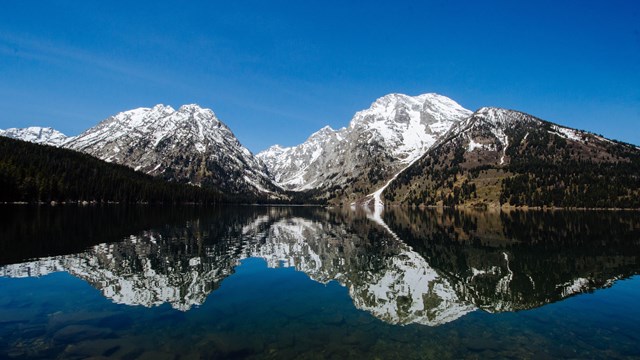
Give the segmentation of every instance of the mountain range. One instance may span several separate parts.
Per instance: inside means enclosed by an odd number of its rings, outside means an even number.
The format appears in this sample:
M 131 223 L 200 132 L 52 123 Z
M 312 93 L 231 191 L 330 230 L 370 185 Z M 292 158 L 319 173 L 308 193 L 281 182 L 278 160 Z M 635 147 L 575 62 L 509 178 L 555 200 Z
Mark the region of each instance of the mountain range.
M 607 139 L 595 134 L 558 125 L 518 111 L 495 108 L 481 108 L 469 117 L 453 126 L 426 154 L 394 180 L 384 192 L 385 202 L 437 205 L 487 207 L 509 206 L 602 208 L 611 207 L 640 208 L 640 149 L 635 146 Z
M 315 133 L 305 142 L 295 147 L 283 148 L 276 145 L 256 155 L 266 163 L 276 183 L 285 188 L 296 191 L 312 191 L 316 197 L 326 200 L 337 199 L 343 202 L 352 202 L 376 189 L 392 175 L 420 157 L 452 126 L 466 118 L 472 113 L 449 98 L 435 94 L 426 94 L 414 97 L 398 94 L 390 94 L 375 101 L 370 108 L 356 113 L 348 127 L 337 130 L 326 127 Z
M 35 143 L 56 146 L 61 146 L 68 138 L 67 136 L 60 132 L 49 127 L 28 127 L 26 128 L 11 128 L 4 130 L 0 130 L 0 136 L 12 138 Z
M 369 108 L 356 113 L 347 126 L 337 130 L 327 127 L 320 129 L 300 145 L 289 147 L 273 146 L 255 155 L 242 145 L 227 126 L 210 110 L 194 105 L 184 105 L 177 110 L 163 105 L 126 111 L 110 117 L 77 136 L 69 137 L 49 128 L 8 129 L 0 132 L 4 136 L 62 147 L 86 153 L 108 162 L 117 163 L 166 180 L 213 188 L 229 195 L 248 195 L 272 201 L 322 202 L 337 205 L 363 204 L 379 211 L 385 203 L 419 205 L 497 207 L 503 206 L 608 207 L 640 207 L 640 151 L 638 147 L 542 120 L 520 112 L 497 108 L 482 108 L 473 113 L 445 96 L 431 93 L 417 96 L 390 94 L 377 99 Z

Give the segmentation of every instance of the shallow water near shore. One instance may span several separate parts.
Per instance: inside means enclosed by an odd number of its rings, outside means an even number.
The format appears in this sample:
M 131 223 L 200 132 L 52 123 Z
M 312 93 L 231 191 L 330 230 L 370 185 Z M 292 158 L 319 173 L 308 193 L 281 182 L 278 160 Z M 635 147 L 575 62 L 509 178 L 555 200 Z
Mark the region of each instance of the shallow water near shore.
M 640 309 L 636 306 L 640 294 L 640 220 L 633 212 L 515 212 L 503 213 L 389 209 L 380 220 L 367 213 L 296 207 L 155 208 L 151 207 L 22 207 L 2 207 L 0 274 L 0 357 L 21 359 L 106 357 L 127 359 L 280 358 L 640 358 Z

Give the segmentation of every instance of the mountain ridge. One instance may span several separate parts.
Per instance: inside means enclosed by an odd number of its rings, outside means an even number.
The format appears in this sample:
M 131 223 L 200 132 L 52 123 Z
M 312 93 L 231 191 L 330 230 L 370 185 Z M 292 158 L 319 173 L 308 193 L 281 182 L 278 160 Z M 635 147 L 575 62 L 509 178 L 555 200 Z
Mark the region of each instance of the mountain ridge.
M 217 188 L 231 195 L 250 195 L 259 198 L 286 201 L 330 203 L 334 205 L 369 204 L 381 209 L 385 202 L 400 204 L 394 195 L 388 195 L 387 186 L 397 193 L 398 181 L 405 182 L 409 169 L 419 167 L 424 157 L 434 158 L 437 150 L 453 140 L 460 148 L 448 155 L 464 157 L 463 150 L 482 163 L 474 167 L 492 167 L 501 171 L 512 166 L 513 148 L 529 141 L 538 144 L 540 138 L 558 139 L 557 143 L 569 142 L 574 152 L 562 155 L 569 159 L 577 153 L 576 161 L 585 161 L 588 151 L 598 152 L 594 163 L 605 164 L 621 158 L 608 153 L 607 144 L 626 147 L 632 152 L 640 150 L 637 146 L 607 139 L 600 135 L 559 125 L 519 111 L 493 107 L 482 107 L 472 113 L 448 97 L 432 93 L 414 96 L 392 93 L 376 99 L 369 108 L 356 112 L 347 125 L 337 130 L 327 125 L 313 133 L 301 144 L 289 147 L 274 145 L 254 155 L 240 143 L 233 133 L 212 111 L 193 104 L 184 105 L 176 110 L 170 106 L 159 104 L 151 108 L 137 108 L 113 115 L 77 136 L 54 135 L 53 144 L 90 154 L 108 162 L 115 162 L 163 179 Z M 48 137 L 31 135 L 39 128 L 0 130 L 0 135 L 24 136 L 28 140 L 46 143 Z M 412 195 L 399 197 L 419 205 L 421 201 Z M 446 205 L 452 201 L 426 201 L 426 205 Z M 514 129 L 531 128 L 514 139 Z M 498 202 L 494 196 L 486 202 L 495 207 Z M 538 150 L 550 159 L 551 155 L 539 145 Z M 490 189 L 493 195 L 502 190 Z M 59 133 L 48 127 L 48 133 Z M 501 174 L 500 181 L 508 177 Z
M 230 194 L 246 194 L 270 196 L 280 190 L 272 184 L 265 166 L 247 149 L 239 142 L 233 133 L 215 114 L 211 109 L 202 108 L 195 104 L 183 105 L 177 111 L 169 106 L 159 104 L 151 108 L 139 108 L 119 113 L 104 120 L 97 125 L 64 143 L 64 147 L 90 154 L 106 161 L 126 165 L 139 171 L 168 180 L 189 183 L 200 186 L 216 187 Z
M 10 138 L 27 141 L 35 143 L 55 146 L 59 146 L 68 140 L 68 137 L 59 131 L 49 127 L 30 126 L 25 128 L 9 128 L 5 130 L 0 130 L 0 136 L 8 137 Z
M 383 196 L 388 203 L 434 206 L 469 206 L 492 207 L 515 206 L 542 207 L 613 207 L 638 208 L 640 204 L 635 198 L 640 192 L 640 151 L 636 146 L 607 139 L 597 134 L 562 126 L 518 111 L 496 108 L 481 108 L 463 122 L 454 127 L 423 157 L 400 175 Z
M 291 147 L 275 146 L 257 154 L 267 165 L 275 182 L 285 188 L 295 191 L 310 191 L 314 198 L 343 203 L 348 203 L 373 190 L 396 172 L 420 156 L 453 124 L 468 116 L 471 112 L 445 96 L 432 93 L 415 96 L 400 94 L 389 94 L 375 100 L 369 108 L 356 112 L 347 126 L 337 130 L 325 127 L 314 133 L 304 143 Z

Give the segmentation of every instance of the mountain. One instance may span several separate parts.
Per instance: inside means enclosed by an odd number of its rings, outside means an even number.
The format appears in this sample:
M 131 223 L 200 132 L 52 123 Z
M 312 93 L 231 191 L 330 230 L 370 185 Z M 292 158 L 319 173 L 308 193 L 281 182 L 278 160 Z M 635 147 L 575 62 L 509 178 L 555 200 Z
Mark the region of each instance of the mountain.
M 388 186 L 383 195 L 386 203 L 422 205 L 457 205 L 487 207 L 511 206 L 554 207 L 611 207 L 640 208 L 640 147 L 607 139 L 595 134 L 558 125 L 518 111 L 495 108 L 481 108 L 468 118 L 457 124 L 422 157 L 404 171 Z
M 126 111 L 113 116 L 76 137 L 67 138 L 50 128 L 11 129 L 3 131 L 4 135 L 69 148 L 164 179 L 215 189 L 241 200 L 265 199 L 311 203 L 326 202 L 336 205 L 359 204 L 373 205 L 378 217 L 385 203 L 396 204 L 495 207 L 505 206 L 554 207 L 640 207 L 639 149 L 635 146 L 606 139 L 598 135 L 561 126 L 517 111 L 495 108 L 482 108 L 473 113 L 447 97 L 431 93 L 417 96 L 390 94 L 377 99 L 369 108 L 356 113 L 347 127 L 335 130 L 327 126 L 314 133 L 302 144 L 291 147 L 273 146 L 255 156 L 240 143 L 228 127 L 210 110 L 194 105 L 184 105 L 177 110 L 163 105 Z
M 176 203 L 212 203 L 222 201 L 222 194 L 212 189 L 206 189 L 184 184 L 170 183 L 133 170 L 125 166 L 107 163 L 89 155 L 66 149 L 45 145 L 41 145 L 4 137 L 0 137 L 0 202 L 39 202 L 62 201 L 86 201 L 132 203 L 142 202 L 171 204 Z
M 29 127 L 25 128 L 11 128 L 4 130 L 0 130 L 0 136 L 2 136 L 35 143 L 56 146 L 62 145 L 69 138 L 62 133 L 49 127 Z
M 237 195 L 272 195 L 280 190 L 270 179 L 266 166 L 254 157 L 250 151 L 241 145 L 229 128 L 217 118 L 213 111 L 194 105 L 185 105 L 176 110 L 169 106 L 157 105 L 152 108 L 140 108 L 119 113 L 105 120 L 65 143 L 64 147 L 90 154 L 103 160 L 128 166 L 138 171 L 164 179 L 219 189 L 225 193 Z
M 356 113 L 348 127 L 337 130 L 326 127 L 310 136 L 304 143 L 293 147 L 284 148 L 276 145 L 256 155 L 264 161 L 275 182 L 284 188 L 295 191 L 309 191 L 312 198 L 333 200 L 337 202 L 350 202 L 378 188 L 394 174 L 421 156 L 444 134 L 455 124 L 468 117 L 471 113 L 449 98 L 436 94 L 425 94 L 414 97 L 400 94 L 390 94 L 378 99 L 367 109 Z

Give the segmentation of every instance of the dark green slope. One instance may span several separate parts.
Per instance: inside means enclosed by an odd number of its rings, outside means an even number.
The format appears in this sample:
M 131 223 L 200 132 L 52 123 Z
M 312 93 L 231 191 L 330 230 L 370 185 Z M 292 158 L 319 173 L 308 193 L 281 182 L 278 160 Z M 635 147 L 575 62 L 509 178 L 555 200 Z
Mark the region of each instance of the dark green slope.
M 210 188 L 206 189 L 184 184 L 170 183 L 135 171 L 127 167 L 105 162 L 86 154 L 45 145 L 39 145 L 9 138 L 0 137 L 0 202 L 14 202 L 87 201 L 131 203 L 143 202 L 171 204 L 184 203 L 202 203 L 206 204 L 227 201 L 220 192 Z
M 600 208 L 640 208 L 640 149 L 632 145 L 609 140 L 591 133 L 567 128 L 515 111 L 491 108 L 483 108 L 452 130 L 441 143 L 435 145 L 425 156 L 403 172 L 384 192 L 386 202 L 396 204 L 495 207 L 504 206 Z

